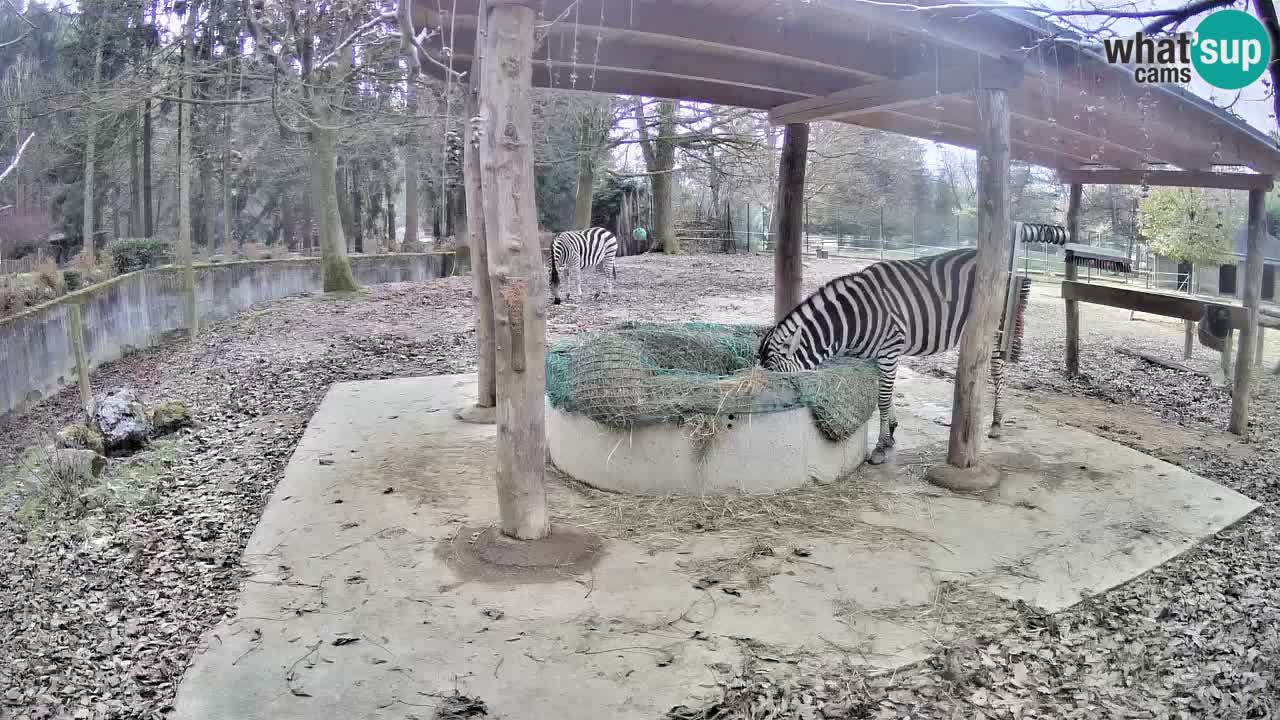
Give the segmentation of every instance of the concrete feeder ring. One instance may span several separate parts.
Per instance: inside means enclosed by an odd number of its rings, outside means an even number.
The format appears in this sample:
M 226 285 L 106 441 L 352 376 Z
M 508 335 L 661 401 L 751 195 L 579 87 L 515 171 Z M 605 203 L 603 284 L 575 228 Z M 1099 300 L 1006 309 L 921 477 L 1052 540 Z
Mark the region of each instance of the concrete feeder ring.
M 766 326 L 740 325 L 623 323 L 555 345 L 547 355 L 546 439 L 552 464 L 576 480 L 597 488 L 633 494 L 662 495 L 770 494 L 816 482 L 837 481 L 854 471 L 866 458 L 868 429 L 874 413 L 878 378 L 873 363 L 842 359 L 809 373 L 770 373 L 755 366 L 755 351 Z

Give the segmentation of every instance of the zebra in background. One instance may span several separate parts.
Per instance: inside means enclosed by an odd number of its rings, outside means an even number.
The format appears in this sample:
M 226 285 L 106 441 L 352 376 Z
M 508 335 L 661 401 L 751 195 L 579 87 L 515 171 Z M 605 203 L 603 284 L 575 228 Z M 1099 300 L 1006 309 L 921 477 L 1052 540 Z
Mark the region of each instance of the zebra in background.
M 559 268 L 563 268 L 566 276 L 572 271 L 576 276 L 576 289 L 578 297 L 582 295 L 582 276 L 586 269 L 595 267 L 605 275 L 607 293 L 612 293 L 616 272 L 615 259 L 618 247 L 617 239 L 610 231 L 599 227 L 593 227 L 583 231 L 570 231 L 561 233 L 555 237 L 552 244 L 550 282 L 555 304 L 561 304 Z
M 956 347 L 970 315 L 977 257 L 976 249 L 968 248 L 910 260 L 882 261 L 827 283 L 793 309 L 763 336 L 759 351 L 760 364 L 767 370 L 791 372 L 813 369 L 837 354 L 876 360 L 880 374 L 878 401 L 880 433 L 869 463 L 883 464 L 887 450 L 893 446 L 897 422 L 893 404 L 893 392 L 899 358 L 906 356 L 930 356 Z M 991 377 L 994 387 L 993 415 L 990 437 L 998 437 L 1002 421 L 1002 395 L 1004 361 L 999 328 L 991 360 Z M 1026 293 L 1019 287 L 1017 313 L 1025 307 Z

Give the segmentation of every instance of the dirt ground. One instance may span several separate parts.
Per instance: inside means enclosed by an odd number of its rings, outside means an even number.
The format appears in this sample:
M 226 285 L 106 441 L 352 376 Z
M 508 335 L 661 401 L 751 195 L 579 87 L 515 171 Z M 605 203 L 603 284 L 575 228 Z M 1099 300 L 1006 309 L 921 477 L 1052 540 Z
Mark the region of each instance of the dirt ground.
M 243 546 L 316 405 L 334 381 L 466 372 L 474 367 L 475 341 L 468 277 L 426 283 L 375 286 L 356 296 L 291 298 L 205 328 L 195 341 L 144 350 L 93 373 L 95 391 L 129 384 L 150 401 L 177 397 L 192 405 L 200 425 L 163 450 L 145 496 L 94 507 L 83 514 L 51 517 L 35 529 L 16 512 L 28 499 L 10 483 L 0 505 L 0 645 L 0 718 L 164 718 L 184 668 L 202 632 L 230 612 L 238 586 Z M 1249 441 L 1224 434 L 1231 398 L 1208 377 L 1165 369 L 1115 351 L 1122 347 L 1179 361 L 1182 351 L 1182 323 L 1089 305 L 1082 309 L 1082 379 L 1067 382 L 1062 375 L 1063 310 L 1054 285 L 1037 284 L 1028 311 L 1024 361 L 1009 368 L 1011 391 L 1061 420 L 1147 452 L 1244 493 L 1263 504 L 1263 509 L 1180 558 L 1123 586 L 1050 618 L 1023 608 L 1017 628 L 1002 636 L 939 646 L 930 660 L 890 676 L 866 676 L 851 668 L 813 667 L 803 658 L 763 658 L 746 668 L 720 668 L 723 701 L 673 710 L 672 718 L 735 718 L 808 716 L 789 705 L 803 692 L 828 694 L 845 713 L 826 717 L 1267 718 L 1280 715 L 1280 378 L 1267 372 L 1254 395 Z M 549 307 L 548 330 L 552 340 L 622 319 L 768 322 L 771 311 L 771 257 L 710 256 L 622 258 L 616 294 L 598 301 Z M 0 468 L 10 464 L 25 447 L 46 442 L 75 414 L 75 391 L 61 393 L 24 415 L 0 420 Z M 809 260 L 806 288 L 859 267 L 857 262 Z M 954 353 L 909 362 L 918 369 L 945 377 L 955 366 Z M 1218 355 L 1198 345 L 1190 365 L 1211 373 Z M 1280 358 L 1280 336 L 1268 347 L 1268 371 Z M 124 470 L 116 461 L 108 478 Z

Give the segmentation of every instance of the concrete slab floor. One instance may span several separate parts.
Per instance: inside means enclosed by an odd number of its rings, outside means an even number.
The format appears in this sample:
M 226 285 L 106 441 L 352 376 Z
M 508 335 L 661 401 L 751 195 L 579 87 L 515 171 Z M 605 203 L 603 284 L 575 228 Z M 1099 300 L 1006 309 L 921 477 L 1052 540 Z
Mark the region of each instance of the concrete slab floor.
M 900 370 L 898 447 L 888 465 L 862 468 L 847 484 L 807 490 L 814 493 L 840 490 L 861 533 L 777 532 L 763 539 L 777 546 L 759 550 L 760 537 L 728 528 L 670 538 L 660 546 L 620 538 L 604 520 L 587 528 L 606 537 L 594 567 L 528 582 L 456 566 L 453 552 L 474 530 L 497 520 L 491 468 L 495 427 L 459 422 L 453 410 L 473 402 L 474 376 L 445 376 L 335 384 L 314 416 L 251 540 L 245 558 L 254 575 L 244 588 L 235 617 L 212 629 L 180 686 L 175 715 L 183 720 L 285 720 L 292 718 L 430 718 L 440 695 L 456 689 L 485 701 L 494 718 L 656 719 L 671 707 L 715 693 L 711 663 L 740 663 L 743 653 L 838 655 L 882 667 L 916 660 L 935 642 L 997 626 L 1013 618 L 1009 599 L 1056 611 L 1136 576 L 1242 517 L 1257 506 L 1249 499 L 1167 463 L 1037 415 L 1031 406 L 1012 404 L 1005 438 L 988 442 L 991 462 L 1006 473 L 1000 487 L 982 496 L 958 495 L 926 484 L 923 471 L 944 457 L 952 385 Z M 698 569 L 737 557 L 756 564 L 757 584 L 729 577 L 709 586 Z M 575 497 L 579 491 L 555 485 L 551 506 L 612 512 L 608 499 Z

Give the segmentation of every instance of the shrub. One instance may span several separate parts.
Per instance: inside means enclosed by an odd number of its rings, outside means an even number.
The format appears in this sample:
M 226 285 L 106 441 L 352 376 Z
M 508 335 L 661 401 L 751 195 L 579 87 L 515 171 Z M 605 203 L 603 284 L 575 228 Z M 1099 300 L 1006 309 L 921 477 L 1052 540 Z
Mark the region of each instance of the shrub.
M 83 276 L 80 270 L 73 269 L 68 269 L 63 272 L 63 280 L 67 292 L 73 292 L 83 287 Z
M 92 263 L 89 257 L 82 253 L 77 253 L 69 263 L 70 267 L 81 274 L 82 280 L 82 286 L 101 282 L 114 276 L 115 272 L 112 256 L 108 251 L 95 256 Z
M 170 248 L 168 243 L 158 239 L 137 238 L 116 240 L 107 247 L 112 258 L 115 271 L 122 274 L 159 266 L 168 261 L 170 257 Z
M 0 286 L 0 317 L 12 315 L 50 299 L 50 291 L 44 288 L 29 286 L 7 286 Z
M 66 290 L 62 275 L 58 271 L 56 264 L 52 259 L 46 257 L 37 262 L 33 270 L 33 274 L 37 284 L 50 291 L 56 296 L 63 294 Z
M 273 257 L 273 249 L 259 243 L 245 243 L 241 248 L 240 253 L 245 259 L 254 260 L 269 259 Z

